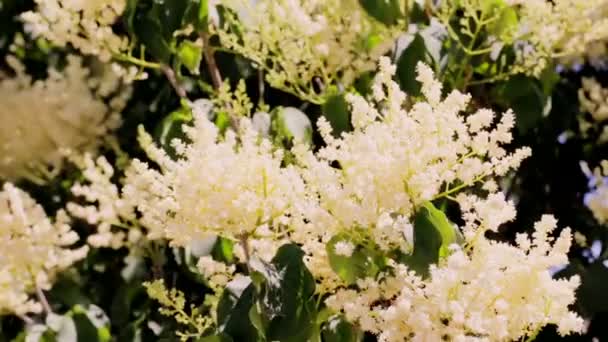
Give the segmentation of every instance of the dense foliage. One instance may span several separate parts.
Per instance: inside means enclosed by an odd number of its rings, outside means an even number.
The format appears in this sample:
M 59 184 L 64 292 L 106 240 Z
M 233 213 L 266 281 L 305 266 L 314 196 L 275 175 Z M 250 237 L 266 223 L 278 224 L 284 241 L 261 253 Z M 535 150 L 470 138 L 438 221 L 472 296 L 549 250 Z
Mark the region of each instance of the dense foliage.
M 608 0 L 0 0 L 0 341 L 426 341 L 594 341 L 608 338 L 605 327 L 608 316 L 608 229 L 608 86 L 605 72 L 608 61 Z

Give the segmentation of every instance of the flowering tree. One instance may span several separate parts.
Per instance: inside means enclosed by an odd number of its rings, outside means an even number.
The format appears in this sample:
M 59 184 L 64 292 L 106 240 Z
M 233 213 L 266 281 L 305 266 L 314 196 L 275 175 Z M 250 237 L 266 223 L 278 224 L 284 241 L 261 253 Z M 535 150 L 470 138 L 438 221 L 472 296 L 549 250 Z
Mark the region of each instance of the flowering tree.
M 471 0 L 449 1 L 391 0 L 0 0 L 0 116 L 0 341 L 407 341 L 517 341 L 603 338 L 608 299 L 603 288 L 608 276 L 606 247 L 608 214 L 607 93 L 603 79 L 608 53 L 607 0 Z

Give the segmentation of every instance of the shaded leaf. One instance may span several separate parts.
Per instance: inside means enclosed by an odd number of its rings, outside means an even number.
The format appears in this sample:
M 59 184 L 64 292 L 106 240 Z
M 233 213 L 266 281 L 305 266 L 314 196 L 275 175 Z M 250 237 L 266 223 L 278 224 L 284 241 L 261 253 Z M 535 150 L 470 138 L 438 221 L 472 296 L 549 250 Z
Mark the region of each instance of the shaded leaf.
M 323 342 L 357 342 L 363 340 L 363 333 L 357 327 L 350 323 L 341 315 L 334 315 L 323 325 L 322 332 Z
M 516 124 L 520 133 L 524 134 L 537 125 L 542 118 L 547 99 L 538 80 L 524 75 L 516 75 L 497 87 L 497 99 L 504 107 L 513 109 L 516 116 Z
M 373 277 L 386 266 L 384 256 L 377 250 L 360 246 L 353 242 L 348 235 L 343 233 L 335 235 L 327 244 L 326 248 L 329 258 L 330 265 L 336 274 L 344 281 L 349 284 L 353 284 L 359 279 L 369 277 Z M 336 254 L 335 245 L 342 241 L 350 242 L 356 246 L 351 256 L 347 256 Z
M 454 243 L 458 243 L 460 239 L 459 234 L 456 227 L 451 224 L 443 212 L 435 208 L 431 202 L 425 202 L 414 216 L 414 245 L 412 254 L 404 257 L 403 260 L 408 266 L 419 274 L 424 277 L 428 276 L 430 264 L 436 264 L 442 258 L 447 257 L 449 251 L 448 247 Z
M 418 34 L 416 34 L 410 44 L 406 47 L 398 58 L 396 65 L 397 66 L 396 75 L 401 88 L 406 93 L 411 96 L 419 96 L 421 87 L 420 83 L 416 80 L 417 74 L 416 69 L 418 62 L 424 62 L 428 64 L 430 58 L 428 55 L 423 37 Z
M 323 116 L 328 120 L 332 127 L 334 136 L 338 137 L 343 132 L 347 132 L 352 130 L 351 126 L 349 105 L 344 96 L 344 94 L 335 94 L 330 96 L 322 106 Z
M 359 2 L 364 9 L 368 12 L 368 14 L 377 20 L 387 25 L 393 25 L 397 23 L 399 19 L 403 17 L 399 0 L 359 0 Z
M 255 286 L 250 283 L 243 291 L 240 286 L 244 284 L 233 284 L 226 287 L 220 298 L 217 311 L 218 328 L 219 332 L 227 334 L 235 341 L 257 341 L 257 336 L 256 329 L 251 322 L 249 318 L 249 312 L 255 301 Z

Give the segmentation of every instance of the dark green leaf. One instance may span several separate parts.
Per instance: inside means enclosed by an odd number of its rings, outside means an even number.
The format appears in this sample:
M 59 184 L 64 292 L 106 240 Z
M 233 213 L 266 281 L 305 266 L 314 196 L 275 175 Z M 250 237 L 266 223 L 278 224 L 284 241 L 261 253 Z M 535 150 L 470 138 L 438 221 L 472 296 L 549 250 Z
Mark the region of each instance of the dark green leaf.
M 251 322 L 249 318 L 249 312 L 255 301 L 255 288 L 253 284 L 249 284 L 240 294 L 240 289 L 233 289 L 228 285 L 220 298 L 217 311 L 218 327 L 219 331 L 228 335 L 235 341 L 248 341 L 257 342 L 257 334 L 256 329 Z
M 214 335 L 206 336 L 196 340 L 196 342 L 233 342 L 233 339 L 229 336 L 225 334 L 216 334 Z
M 190 1 L 188 0 L 154 0 L 154 4 L 151 13 L 155 14 L 161 24 L 163 35 L 166 41 L 171 41 L 173 37 L 173 33 L 177 30 L 181 28 L 184 17 Z
M 189 0 L 188 6 L 184 18 L 184 26 L 188 24 L 192 24 L 196 30 L 200 31 L 204 31 L 208 29 L 208 21 L 209 7 L 208 0 Z
M 524 75 L 518 75 L 513 77 L 498 87 L 498 98 L 504 107 L 513 109 L 516 116 L 516 124 L 520 133 L 524 134 L 537 125 L 543 117 L 543 113 L 547 99 L 538 80 Z
M 344 97 L 344 94 L 336 94 L 329 97 L 323 105 L 322 108 L 323 115 L 324 115 L 331 125 L 333 129 L 333 134 L 337 137 L 343 132 L 347 132 L 351 130 L 349 106 L 347 102 Z
M 448 248 L 451 244 L 459 242 L 459 238 L 457 228 L 450 223 L 444 213 L 434 207 L 432 203 L 428 202 L 421 206 L 414 218 L 414 246 L 412 254 L 404 257 L 404 262 L 412 269 L 422 276 L 428 276 L 429 268 L 431 264 L 436 264 L 440 259 L 448 255 Z
M 150 11 L 147 15 L 141 12 L 137 12 L 133 20 L 133 25 L 134 31 L 138 39 L 146 48 L 149 53 L 157 60 L 163 63 L 168 64 L 170 60 L 172 52 L 170 45 L 163 35 L 162 25 L 158 17 L 154 15 L 154 11 Z
M 374 18 L 383 23 L 387 25 L 392 25 L 396 24 L 399 19 L 403 17 L 400 5 L 401 1 L 397 0 L 359 0 L 359 2 L 364 9 Z
M 82 305 L 86 305 L 91 304 L 91 300 L 82 291 L 82 285 L 78 283 L 72 279 L 67 277 L 60 277 L 53 287 L 48 296 L 53 300 L 59 302 L 63 304 L 69 308 L 79 304 Z
M 135 38 L 136 37 L 134 21 L 135 16 L 139 0 L 127 0 L 125 10 L 122 17 L 124 25 L 131 38 Z
M 272 268 L 267 268 L 263 290 L 261 294 L 259 305 L 265 308 L 267 303 L 273 303 L 267 309 L 262 311 L 268 320 L 267 338 L 271 341 L 294 342 L 306 342 L 312 333 L 315 322 L 316 310 L 316 304 L 313 297 L 315 289 L 315 283 L 312 275 L 303 262 L 303 252 L 296 244 L 289 244 L 280 247 L 272 262 Z
M 396 73 L 401 89 L 411 96 L 416 96 L 420 95 L 421 84 L 416 80 L 417 74 L 416 69 L 418 62 L 423 62 L 428 63 L 430 58 L 427 52 L 424 39 L 417 33 L 412 41 L 402 52 L 397 61 L 397 68 Z
M 356 342 L 361 341 L 363 337 L 363 333 L 355 326 L 347 321 L 342 315 L 334 315 L 323 325 L 322 332 L 323 342 Z
M 131 314 L 133 313 L 133 303 L 140 298 L 147 298 L 145 288 L 137 280 L 135 282 L 118 287 L 116 294 L 113 299 L 111 304 L 109 313 L 111 314 L 113 323 L 120 326 L 128 323 L 131 318 Z

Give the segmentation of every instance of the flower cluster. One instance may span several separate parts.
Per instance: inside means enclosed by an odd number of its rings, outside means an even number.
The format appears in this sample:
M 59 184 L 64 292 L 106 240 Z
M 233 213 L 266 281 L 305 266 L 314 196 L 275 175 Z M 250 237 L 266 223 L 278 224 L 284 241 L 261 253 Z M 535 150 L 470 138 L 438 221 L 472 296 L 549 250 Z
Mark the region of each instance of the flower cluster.
M 357 1 L 351 0 L 282 0 L 278 1 L 220 0 L 220 4 L 232 10 L 225 12 L 226 21 L 217 31 L 222 45 L 250 59 L 260 68 L 266 72 L 266 79 L 272 86 L 287 91 L 312 102 L 319 103 L 323 101 L 323 92 L 318 86 L 327 89 L 330 85 L 341 84 L 347 87 L 360 72 L 373 69 L 376 58 L 385 53 L 391 46 L 390 39 L 393 34 L 390 29 L 376 22 L 366 14 Z
M 42 304 L 29 296 L 34 292 L 49 289 L 57 273 L 67 268 L 77 261 L 85 257 L 88 251 L 87 246 L 72 249 L 70 247 L 78 240 L 78 236 L 67 223 L 67 217 L 64 212 L 59 212 L 55 222 L 48 217 L 43 208 L 39 205 L 26 193 L 7 182 L 0 193 L 0 257 L 0 314 L 12 313 L 23 316 L 29 313 L 36 313 L 42 310 Z
M 608 119 L 608 89 L 602 87 L 600 83 L 596 80 L 592 78 L 582 78 L 582 87 L 579 89 L 578 94 L 581 110 L 584 112 L 590 113 L 592 118 L 597 122 L 600 122 Z
M 127 1 L 123 0 L 93 0 L 81 1 L 59 0 L 36 0 L 37 10 L 23 13 L 22 18 L 26 23 L 25 30 L 35 37 L 42 37 L 59 46 L 71 45 L 85 54 L 97 56 L 102 62 L 108 62 L 112 57 L 113 53 L 127 51 L 129 43 L 127 38 L 119 36 L 113 32 L 112 26 L 118 19 L 125 9 Z
M 364 279 L 358 282 L 358 291 L 351 289 L 341 289 L 327 301 L 328 306 L 344 313 L 349 320 L 356 322 L 365 330 L 378 335 L 380 341 L 436 341 L 443 340 L 458 341 L 517 340 L 535 335 L 546 324 L 556 324 L 561 335 L 582 330 L 583 320 L 567 308 L 575 301 L 574 292 L 579 283 L 578 277 L 562 280 L 553 280 L 547 268 L 566 263 L 571 238 L 569 229 L 565 229 L 554 242 L 548 235 L 556 228 L 555 218 L 546 215 L 536 225 L 532 239 L 526 234 L 517 237 L 517 246 L 482 239 L 476 242 L 472 252 L 468 253 L 459 248 L 454 249 L 443 265 L 432 268 L 428 279 L 422 279 L 402 265 L 396 265 L 392 275 L 385 275 L 382 280 Z
M 600 145 L 608 141 L 608 128 L 605 124 L 608 119 L 608 102 L 605 97 L 608 96 L 608 89 L 604 88 L 595 78 L 590 78 L 582 77 L 581 87 L 578 91 L 578 97 L 581 114 L 577 117 L 578 125 L 578 133 L 583 139 L 594 140 L 596 144 Z
M 124 187 L 125 196 L 131 197 L 142 215 L 141 221 L 150 231 L 151 237 L 165 237 L 180 245 L 216 234 L 220 234 L 236 239 L 263 233 L 270 226 L 276 234 L 297 217 L 289 214 L 292 209 L 299 206 L 301 199 L 305 198 L 304 185 L 296 169 L 292 166 L 282 167 L 283 154 L 281 150 L 276 150 L 268 139 L 260 139 L 249 118 L 243 118 L 239 123 L 239 135 L 229 129 L 223 137 L 219 130 L 209 119 L 204 107 L 194 106 L 194 127 L 184 126 L 184 130 L 191 143 L 187 145 L 178 140 L 173 141 L 179 157 L 173 160 L 152 143 L 151 137 L 142 132 L 142 143 L 148 154 L 159 165 L 160 169 L 134 159 Z
M 466 117 L 461 114 L 466 109 L 470 96 L 454 91 L 442 101 L 441 84 L 436 81 L 431 70 L 426 65 L 418 64 L 418 79 L 422 84 L 422 91 L 428 102 L 417 102 L 409 111 L 404 108 L 406 96 L 392 79 L 396 68 L 384 57 L 380 63 L 380 71 L 374 82 L 372 100 L 368 101 L 357 95 L 349 95 L 348 99 L 352 106 L 352 122 L 354 130 L 337 139 L 332 136 L 329 124 L 321 118 L 319 128 L 327 144 L 315 154 L 308 150 L 299 153 L 303 168 L 302 172 L 307 183 L 320 199 L 320 205 L 335 222 L 324 227 L 337 227 L 374 226 L 385 213 L 411 216 L 414 208 L 425 201 L 447 196 L 463 188 L 478 183 L 483 183 L 494 176 L 502 176 L 509 170 L 517 167 L 522 160 L 531 153 L 526 147 L 510 154 L 501 146 L 511 141 L 511 129 L 514 123 L 512 112 L 505 112 L 499 122 L 495 123 L 495 113 L 486 109 L 481 109 Z M 331 165 L 340 164 L 339 170 Z M 386 244 L 377 240 L 381 247 Z
M 133 247 L 142 238 L 143 234 L 136 220 L 135 205 L 122 198 L 120 190 L 112 181 L 115 171 L 105 157 L 101 156 L 94 160 L 90 154 L 85 154 L 79 161 L 85 182 L 77 183 L 70 188 L 73 194 L 84 199 L 85 203 L 71 202 L 67 204 L 67 210 L 73 216 L 84 220 L 89 224 L 97 226 L 95 232 L 88 237 L 88 243 L 95 248 L 107 247 L 118 249 L 124 247 Z
M 36 80 L 27 74 L 23 65 L 14 57 L 8 57 L 7 61 L 16 76 L 0 79 L 0 90 L 3 95 L 0 101 L 1 115 L 3 123 L 0 127 L 0 178 L 14 180 L 22 177 L 37 178 L 46 178 L 59 169 L 66 154 L 72 152 L 92 151 L 97 147 L 103 137 L 120 124 L 120 113 L 130 94 L 129 89 L 121 89 L 121 84 L 113 73 L 105 70 L 98 74 L 92 74 L 90 70 L 83 66 L 80 57 L 69 56 L 65 68 L 60 71 L 53 68 L 48 68 L 48 79 Z
M 552 280 L 548 268 L 565 263 L 571 237 L 568 229 L 554 242 L 547 236 L 555 227 L 555 220 L 545 217 L 538 223 L 532 240 L 522 234 L 516 246 L 490 241 L 483 234 L 516 217 L 513 205 L 498 189 L 494 179 L 517 167 L 530 153 L 527 147 L 508 153 L 504 145 L 510 142 L 514 118 L 510 111 L 497 118 L 491 110 L 481 109 L 464 116 L 470 96 L 454 91 L 444 97 L 441 85 L 427 66 L 418 64 L 418 75 L 424 98 L 408 108 L 406 96 L 392 79 L 396 68 L 383 57 L 369 99 L 349 94 L 353 130 L 335 137 L 328 122 L 322 119 L 317 123 L 326 145 L 315 152 L 303 144 L 296 144 L 292 151 L 294 158 L 287 163 L 282 151 L 254 129 L 251 118 L 242 117 L 236 130 L 229 129 L 223 134 L 209 119 L 212 104 L 193 106 L 194 125 L 184 125 L 187 141 L 173 140 L 177 158 L 171 158 L 142 131 L 141 143 L 154 165 L 134 159 L 126 173 L 121 197 L 138 211 L 150 239 L 165 238 L 180 247 L 216 234 L 238 242 L 237 257 L 248 264 L 255 256 L 268 261 L 285 242 L 296 242 L 302 248 L 306 265 L 315 278 L 318 295 L 330 295 L 329 308 L 346 313 L 347 318 L 386 341 L 400 341 L 413 336 L 422 340 L 434 340 L 440 337 L 505 339 L 529 336 L 542 326 L 555 322 L 563 334 L 582 329 L 581 319 L 569 311 L 578 279 Z M 460 245 L 445 246 L 439 261 L 430 267 L 430 276 L 426 278 L 403 265 L 395 253 L 407 255 L 415 251 L 414 218 L 427 201 L 446 197 L 460 203 L 465 225 L 453 228 L 463 233 Z M 345 258 L 359 252 L 362 245 L 371 246 L 387 258 L 388 270 L 377 279 L 361 279 L 350 287 L 331 265 L 330 254 Z M 233 266 L 220 265 L 209 257 L 202 257 L 197 266 L 216 288 L 238 275 Z M 103 204 L 97 209 L 123 219 L 132 213 L 130 208 L 124 216 L 99 195 L 88 198 Z M 482 198 L 460 191 L 475 185 L 488 195 Z M 121 203 L 114 188 L 105 186 L 114 202 Z M 110 179 L 110 170 L 103 175 L 88 178 Z M 96 220 L 95 208 L 91 207 L 89 215 Z M 336 242 L 330 251 L 327 246 L 332 239 Z
M 544 68 L 544 64 L 534 67 L 539 61 L 557 58 L 567 61 L 577 60 L 584 56 L 589 46 L 608 39 L 608 20 L 605 16 L 608 10 L 608 6 L 604 0 L 561 0 L 555 1 L 536 0 L 532 1 L 521 1 L 521 17 L 519 25 L 519 33 L 530 45 L 523 44 L 518 56 L 522 61 L 523 66 L 540 72 Z
M 568 63 L 579 61 L 588 54 L 594 59 L 606 49 L 601 48 L 608 37 L 608 20 L 605 15 L 608 7 L 604 0 L 558 0 L 554 1 L 540 0 L 517 0 L 489 2 L 482 0 L 467 0 L 455 2 L 447 1 L 441 3 L 441 8 L 438 17 L 445 26 L 454 25 L 450 22 L 460 9 L 465 17 L 458 22 L 464 35 L 472 42 L 467 46 L 463 45 L 470 55 L 490 54 L 494 61 L 504 47 L 513 47 L 516 55 L 516 63 L 504 73 L 511 74 L 523 72 L 532 75 L 539 76 L 551 60 L 556 59 Z M 452 29 L 451 36 L 462 44 L 463 43 Z M 487 31 L 487 37 L 483 39 L 479 33 L 483 30 Z

